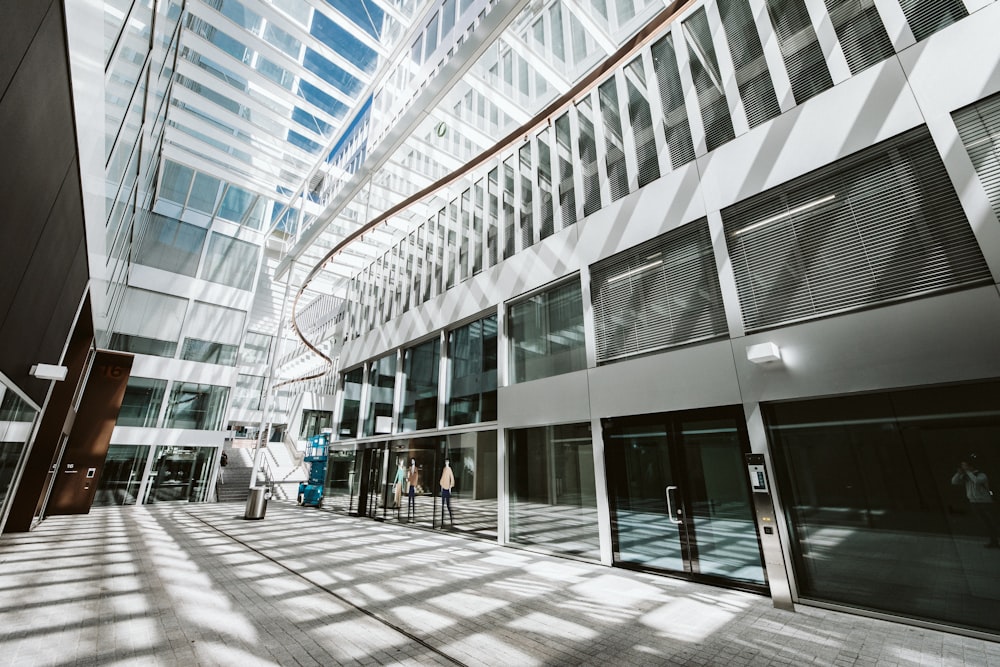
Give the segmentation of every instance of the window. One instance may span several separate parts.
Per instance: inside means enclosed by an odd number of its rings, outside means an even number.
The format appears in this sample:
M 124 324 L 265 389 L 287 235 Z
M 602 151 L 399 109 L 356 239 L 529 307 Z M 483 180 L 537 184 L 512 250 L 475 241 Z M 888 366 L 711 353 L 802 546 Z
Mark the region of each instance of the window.
M 246 313 L 242 311 L 200 302 L 196 302 L 192 306 L 188 320 L 181 358 L 186 360 L 227 365 L 235 365 L 239 342 L 242 332 Z
M 449 332 L 448 337 L 449 391 L 446 415 L 447 426 L 496 420 L 497 416 L 497 317 L 493 315 Z
M 251 193 L 232 185 L 227 188 L 217 215 L 223 219 L 235 222 L 241 222 L 244 216 L 254 200 L 256 196 Z
M 320 434 L 326 429 L 331 428 L 332 422 L 332 411 L 305 409 L 302 413 L 302 419 L 300 429 L 300 439 L 307 439 Z
M 766 0 L 766 7 L 775 31 L 788 74 L 796 103 L 800 104 L 834 85 L 826 64 L 825 58 L 815 32 L 804 0 Z
M 204 266 L 201 272 L 201 278 L 244 290 L 252 290 L 257 273 L 258 247 L 251 243 L 216 233 L 212 233 Z
M 582 369 L 586 367 L 581 290 L 578 279 L 533 296 L 508 306 L 508 314 L 511 343 L 511 367 L 513 382 L 523 382 Z
M 339 434 L 340 438 L 352 438 L 357 436 L 358 422 L 360 414 L 360 403 L 364 369 L 360 367 L 347 372 L 343 376 L 343 388 Z
M 664 129 L 671 160 L 671 165 L 675 169 L 693 160 L 695 156 L 679 72 L 672 34 L 668 34 L 652 45 L 651 50 L 654 72 L 656 76 L 664 118 Z
M 435 338 L 405 350 L 403 360 L 403 369 L 405 381 L 400 418 L 400 429 L 405 432 L 433 428 L 437 426 L 438 387 L 440 350 L 439 339 Z
M 12 390 L 6 389 L 0 402 L 0 421 L 17 422 L 33 422 L 37 412 L 28 403 L 23 400 Z
M 207 233 L 205 229 L 154 213 L 149 216 L 136 257 L 137 263 L 192 277 L 196 274 Z
M 186 202 L 188 193 L 194 174 L 193 170 L 168 160 L 165 164 L 158 194 L 163 198 L 181 204 Z
M 367 436 L 391 433 L 396 370 L 396 354 L 394 353 L 372 362 L 369 372 L 369 396 L 367 413 L 363 433 Z
M 229 392 L 229 387 L 192 383 L 176 382 L 170 396 L 164 427 L 200 430 L 220 430 L 222 423 L 222 418 Z
M 994 213 L 1000 218 L 1000 94 L 996 94 L 977 102 L 954 113 L 953 117 L 963 144 L 967 151 L 977 174 L 986 192 Z
M 126 295 L 111 337 L 110 348 L 119 351 L 168 357 L 174 357 L 187 307 L 187 299 L 131 288 L 127 288 Z
M 991 280 L 989 271 L 935 146 L 925 127 L 919 127 L 721 211 L 746 327 L 751 330 L 888 301 Z
M 156 427 L 167 383 L 166 380 L 154 379 L 132 376 L 128 381 L 116 425 L 122 426 L 145 427 Z
M 248 331 L 244 339 L 242 354 L 240 360 L 241 365 L 260 365 L 267 364 L 269 360 L 269 352 L 272 339 L 272 336 L 260 333 Z
M 691 73 L 697 94 L 704 127 L 707 150 L 711 151 L 734 138 L 734 131 L 710 29 L 704 7 L 701 7 L 683 22 L 684 34 L 687 41 Z
M 596 263 L 591 268 L 591 284 L 598 362 L 604 362 L 674 345 L 727 334 L 727 326 L 707 219 L 703 218 Z
M 237 378 L 236 386 L 234 390 L 232 405 L 233 408 L 239 408 L 251 410 L 261 410 L 261 401 L 263 393 L 265 377 L 261 376 L 240 374 Z
M 778 103 L 751 8 L 748 0 L 720 0 L 718 6 L 734 66 L 738 88 L 743 102 L 749 126 L 754 127 L 780 114 L 780 107 Z M 845 0 L 845 4 L 860 6 L 859 0 Z M 875 13 L 874 5 L 870 5 L 872 12 Z M 841 0 L 829 0 L 836 3 Z

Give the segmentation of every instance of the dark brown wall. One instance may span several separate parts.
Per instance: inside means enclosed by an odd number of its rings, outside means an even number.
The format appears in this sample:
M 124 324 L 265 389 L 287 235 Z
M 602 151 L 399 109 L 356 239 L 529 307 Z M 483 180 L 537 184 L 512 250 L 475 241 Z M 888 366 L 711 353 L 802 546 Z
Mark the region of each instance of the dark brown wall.
M 60 0 L 16 0 L 0 2 L 0 370 L 40 405 L 44 402 L 50 382 L 34 379 L 28 373 L 32 363 L 58 364 L 87 284 L 88 275 L 81 194 L 62 7 Z
M 46 509 L 46 516 L 89 513 L 106 457 L 111 437 L 120 409 L 133 362 L 134 355 L 97 350 L 78 409 Z

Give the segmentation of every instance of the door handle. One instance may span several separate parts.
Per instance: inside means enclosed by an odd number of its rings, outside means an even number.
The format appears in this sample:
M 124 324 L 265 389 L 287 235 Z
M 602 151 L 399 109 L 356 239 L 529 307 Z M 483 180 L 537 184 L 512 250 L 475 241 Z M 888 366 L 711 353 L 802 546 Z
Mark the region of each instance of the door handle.
M 672 485 L 666 487 L 666 499 L 668 510 L 668 517 L 671 522 L 678 525 L 683 522 L 679 519 L 675 518 L 675 512 L 673 508 L 673 504 L 671 498 L 671 491 L 676 491 L 679 487 Z

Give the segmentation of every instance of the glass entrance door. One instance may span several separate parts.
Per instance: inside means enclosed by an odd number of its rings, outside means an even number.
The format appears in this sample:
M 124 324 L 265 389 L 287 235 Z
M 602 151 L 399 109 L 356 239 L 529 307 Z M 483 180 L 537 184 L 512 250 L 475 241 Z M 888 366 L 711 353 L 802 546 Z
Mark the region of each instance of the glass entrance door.
M 765 583 L 743 456 L 749 450 L 738 408 L 615 418 L 603 423 L 616 562 L 621 564 L 697 577 L 719 578 L 755 587 Z

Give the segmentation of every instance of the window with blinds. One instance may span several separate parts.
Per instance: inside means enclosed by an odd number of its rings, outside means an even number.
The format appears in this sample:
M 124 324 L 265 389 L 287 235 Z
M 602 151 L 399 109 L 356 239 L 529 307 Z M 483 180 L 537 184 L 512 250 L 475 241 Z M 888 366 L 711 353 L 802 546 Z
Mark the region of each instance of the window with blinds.
M 148 218 L 146 229 L 142 237 L 136 257 L 137 263 L 192 277 L 195 276 L 207 235 L 207 230 L 172 218 L 153 213 Z
M 576 203 L 576 196 L 573 169 L 573 158 L 569 115 L 567 112 L 555 120 L 555 134 L 559 173 L 559 203 L 563 228 L 577 222 Z
M 722 210 L 722 217 L 737 284 L 745 326 L 750 331 L 990 280 L 990 273 L 936 149 L 925 127 L 918 128 Z
M 760 38 L 748 0 L 718 0 L 718 7 L 733 62 L 737 84 L 744 106 L 749 126 L 754 127 L 780 114 L 780 108 L 763 52 Z
M 693 160 L 695 156 L 679 73 L 672 34 L 667 34 L 651 46 L 651 54 L 664 117 L 664 129 L 671 160 L 671 166 L 675 169 Z
M 660 177 L 660 173 L 650 105 L 649 104 L 645 70 L 641 56 L 631 62 L 624 68 L 624 78 L 627 89 L 628 114 L 635 142 L 638 171 L 638 188 Z
M 684 34 L 687 42 L 691 72 L 698 99 L 704 126 L 707 150 L 711 151 L 734 138 L 735 134 L 723 86 L 722 79 L 704 7 L 701 7 L 683 22 Z
M 535 171 L 532 164 L 532 149 L 531 142 L 529 141 L 520 147 L 519 152 L 520 196 L 520 214 L 519 218 L 520 232 L 520 240 L 518 249 L 522 250 L 533 245 L 533 205 L 534 201 L 533 192 L 533 175 Z
M 969 15 L 963 0 L 901 0 L 900 5 L 902 9 L 916 40 L 919 41 Z
M 953 118 L 962 140 L 987 195 L 994 213 L 1000 218 L 1000 94 L 996 94 L 955 112 Z
M 895 52 L 876 8 L 873 2 L 858 0 L 825 0 L 826 6 L 852 75 L 857 74 L 867 68 L 895 54 Z
M 727 333 L 726 320 L 707 220 L 703 218 L 591 265 L 591 291 L 595 323 L 598 362 L 607 362 L 668 347 L 721 336 Z
M 503 260 L 511 257 L 515 251 L 515 218 L 514 185 L 514 170 L 511 157 L 503 162 L 503 183 L 502 200 L 503 234 L 504 247 L 503 252 Z
M 498 169 L 494 168 L 488 172 L 487 181 L 487 221 L 486 225 L 487 241 L 487 267 L 495 266 L 499 260 L 498 242 L 498 222 L 499 196 Z
M 585 97 L 577 103 L 576 107 L 578 114 L 579 129 L 578 148 L 578 158 L 583 177 L 583 195 L 584 199 L 583 212 L 585 216 L 595 212 L 601 208 L 600 177 L 597 161 L 597 149 L 595 133 L 592 117 L 592 105 L 589 97 Z
M 790 81 L 794 100 L 799 104 L 832 87 L 833 83 L 823 53 L 812 24 L 804 0 L 766 0 L 766 7 L 775 32 Z
M 537 139 L 538 153 L 537 184 L 538 185 L 540 218 L 539 223 L 539 235 L 541 239 L 546 238 L 554 233 L 554 204 L 552 192 L 552 175 L 550 141 L 551 132 L 549 128 L 544 128 L 539 134 Z
M 616 80 L 612 77 L 598 87 L 598 93 L 605 138 L 605 161 L 610 189 L 611 201 L 616 201 L 629 194 L 629 185 L 622 132 L 621 115 L 619 110 Z

